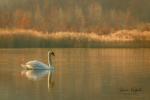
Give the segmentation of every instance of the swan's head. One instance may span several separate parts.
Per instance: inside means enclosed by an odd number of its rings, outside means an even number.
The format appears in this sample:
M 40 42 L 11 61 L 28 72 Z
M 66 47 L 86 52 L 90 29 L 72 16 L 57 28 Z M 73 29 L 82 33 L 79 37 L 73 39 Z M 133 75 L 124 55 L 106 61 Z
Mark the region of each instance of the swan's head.
M 54 56 L 55 56 L 55 53 L 52 51 L 50 54 Z
M 51 49 L 48 53 L 53 56 L 55 56 L 55 54 Z

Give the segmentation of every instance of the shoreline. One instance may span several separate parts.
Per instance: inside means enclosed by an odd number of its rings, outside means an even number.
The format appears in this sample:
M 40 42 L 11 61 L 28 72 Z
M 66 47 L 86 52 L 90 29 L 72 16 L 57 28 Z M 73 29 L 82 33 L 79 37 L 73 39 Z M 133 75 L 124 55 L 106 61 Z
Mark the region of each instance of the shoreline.
M 149 48 L 150 46 L 150 31 L 141 31 L 134 29 L 136 30 L 120 30 L 112 33 L 106 34 L 108 35 L 93 33 L 88 33 L 70 32 L 54 32 L 56 33 L 41 32 L 33 30 L 15 29 L 11 30 L 7 29 L 0 29 L 0 48 L 47 48 L 51 47 L 56 48 L 97 48 Z

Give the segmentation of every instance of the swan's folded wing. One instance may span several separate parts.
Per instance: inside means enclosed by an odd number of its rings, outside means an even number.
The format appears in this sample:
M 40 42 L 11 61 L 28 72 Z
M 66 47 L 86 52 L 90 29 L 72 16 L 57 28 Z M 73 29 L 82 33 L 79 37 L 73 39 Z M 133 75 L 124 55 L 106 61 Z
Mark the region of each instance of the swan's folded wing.
M 32 69 L 44 69 L 49 68 L 48 65 L 45 64 L 39 61 L 35 60 L 31 61 L 30 61 L 25 64 L 28 65 L 29 68 Z

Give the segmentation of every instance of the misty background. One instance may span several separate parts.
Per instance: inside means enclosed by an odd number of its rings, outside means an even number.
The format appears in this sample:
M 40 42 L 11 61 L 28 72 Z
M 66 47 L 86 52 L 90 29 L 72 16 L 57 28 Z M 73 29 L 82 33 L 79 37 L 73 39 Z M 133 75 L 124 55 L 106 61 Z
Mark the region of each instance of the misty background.
M 145 29 L 149 29 L 150 15 L 149 10 L 150 12 L 150 0 L 0 0 L 0 28 L 4 28 L 9 29 L 14 28 L 29 29 L 33 29 L 46 32 L 70 31 L 79 32 L 85 32 L 110 33 L 110 32 L 122 29 L 128 29 L 138 27 L 144 27 Z

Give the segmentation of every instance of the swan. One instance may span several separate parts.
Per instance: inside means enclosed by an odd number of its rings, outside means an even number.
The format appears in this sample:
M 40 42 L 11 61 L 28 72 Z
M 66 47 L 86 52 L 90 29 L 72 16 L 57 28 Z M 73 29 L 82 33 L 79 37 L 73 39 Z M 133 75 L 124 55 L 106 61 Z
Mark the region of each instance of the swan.
M 53 65 L 52 67 L 52 58 L 50 57 L 55 56 L 54 52 L 51 50 L 49 51 L 48 52 L 48 65 L 40 61 L 36 60 L 29 61 L 26 63 L 25 64 L 21 64 L 21 66 L 25 69 L 31 70 L 29 69 L 33 70 L 37 70 L 36 69 L 38 70 L 43 69 L 52 69 L 50 70 L 55 69 Z

